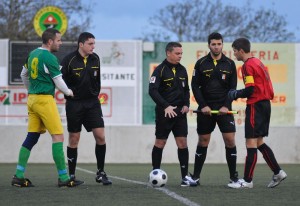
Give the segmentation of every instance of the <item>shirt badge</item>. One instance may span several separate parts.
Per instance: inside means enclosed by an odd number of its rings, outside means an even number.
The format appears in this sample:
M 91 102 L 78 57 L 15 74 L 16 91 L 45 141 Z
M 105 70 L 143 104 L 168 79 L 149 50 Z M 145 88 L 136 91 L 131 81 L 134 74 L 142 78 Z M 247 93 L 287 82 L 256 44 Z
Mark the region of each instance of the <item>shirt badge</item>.
M 150 83 L 155 83 L 156 79 L 155 75 L 154 77 L 153 75 L 150 79 Z

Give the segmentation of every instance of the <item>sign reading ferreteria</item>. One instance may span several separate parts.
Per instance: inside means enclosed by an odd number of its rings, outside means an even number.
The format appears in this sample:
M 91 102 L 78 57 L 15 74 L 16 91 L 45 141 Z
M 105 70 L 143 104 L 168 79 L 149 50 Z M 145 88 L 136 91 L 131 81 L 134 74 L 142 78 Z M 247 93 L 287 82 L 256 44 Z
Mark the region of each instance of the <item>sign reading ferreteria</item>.
M 53 28 L 59 30 L 62 35 L 66 32 L 68 24 L 68 20 L 65 14 L 60 8 L 53 6 L 48 6 L 40 9 L 36 14 L 34 18 L 33 25 L 34 23 L 34 28 L 38 35 L 41 36 L 44 31 L 49 28 Z
M 268 69 L 273 84 L 275 95 L 271 102 L 272 104 L 272 111 L 271 126 L 293 126 L 300 122 L 296 112 L 300 109 L 296 103 L 297 91 L 299 88 L 296 80 L 299 75 L 297 69 L 296 61 L 299 56 L 299 50 L 296 52 L 295 44 L 269 43 L 253 43 L 251 47 L 252 48 L 251 55 L 261 60 L 266 68 Z M 181 60 L 181 64 L 185 66 L 187 70 L 190 83 L 192 78 L 195 64 L 197 60 L 205 56 L 210 52 L 207 46 L 207 43 L 193 42 L 182 42 L 184 53 Z M 155 44 L 155 50 L 147 53 L 145 52 L 143 56 L 143 66 L 149 70 L 144 69 L 144 82 L 148 83 L 151 75 L 154 70 L 165 57 L 164 48 L 167 43 L 161 42 Z M 155 124 L 155 117 L 152 111 L 154 111 L 155 105 L 148 94 L 148 86 L 146 83 L 143 89 L 143 100 L 144 104 L 143 113 L 143 124 Z M 243 63 L 237 60 L 233 54 L 233 51 L 230 43 L 225 42 L 222 52 L 228 57 L 235 61 L 237 69 L 238 84 L 236 89 L 243 89 L 244 85 L 241 71 Z M 246 99 L 239 99 L 233 102 L 232 109 L 239 111 L 235 116 L 235 124 L 238 126 L 243 126 L 245 118 Z M 197 115 L 191 111 L 197 109 L 198 105 L 190 87 L 190 111 L 187 116 L 189 125 L 196 125 L 197 121 L 196 122 Z

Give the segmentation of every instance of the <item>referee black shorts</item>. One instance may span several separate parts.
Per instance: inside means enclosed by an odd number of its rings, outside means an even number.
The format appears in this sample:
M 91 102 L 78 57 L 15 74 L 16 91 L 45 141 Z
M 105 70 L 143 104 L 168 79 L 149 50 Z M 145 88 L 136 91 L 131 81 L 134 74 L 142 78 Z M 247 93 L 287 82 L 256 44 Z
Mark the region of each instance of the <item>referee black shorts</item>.
M 197 131 L 198 135 L 200 135 L 211 134 L 214 130 L 217 123 L 221 132 L 224 133 L 229 133 L 236 132 L 235 122 L 234 118 L 232 114 L 225 115 L 221 115 L 213 114 L 211 116 L 209 115 L 205 115 L 202 113 L 197 113 Z
M 248 104 L 246 108 L 245 129 L 245 138 L 255 138 L 268 136 L 271 113 L 271 104 L 269 100 L 262 100 L 264 101 L 260 101 L 253 104 Z
M 163 108 L 159 107 L 155 107 L 156 115 L 156 120 L 155 118 L 156 125 L 156 129 L 155 134 L 157 139 L 168 139 L 168 137 L 171 131 L 173 132 L 174 137 L 187 137 L 188 132 L 187 119 L 187 118 L 186 114 L 183 114 L 179 111 L 183 108 L 178 107 L 175 111 L 177 114 L 177 116 L 173 118 L 165 117 L 165 113 Z
M 81 131 L 82 125 L 84 126 L 87 132 L 89 132 L 93 130 L 91 129 L 98 128 L 102 128 L 104 127 L 104 123 L 102 111 L 100 101 L 96 98 L 92 98 L 94 99 L 74 100 L 67 100 L 66 102 L 66 106 L 67 126 L 68 132 L 76 133 Z

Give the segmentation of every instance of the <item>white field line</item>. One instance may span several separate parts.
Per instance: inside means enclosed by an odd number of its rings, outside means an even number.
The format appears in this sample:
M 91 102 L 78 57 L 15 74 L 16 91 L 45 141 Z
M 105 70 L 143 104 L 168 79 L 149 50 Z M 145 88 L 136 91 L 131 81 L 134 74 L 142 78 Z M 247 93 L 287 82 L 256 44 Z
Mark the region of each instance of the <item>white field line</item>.
M 163 187 L 161 188 L 153 188 L 160 191 L 173 198 L 177 200 L 185 205 L 190 206 L 200 206 L 200 205 L 194 202 L 190 201 L 190 200 L 179 195 L 174 192 L 167 189 Z M 136 184 L 148 186 L 149 184 L 145 182 L 137 181 L 124 178 L 115 176 L 108 176 L 111 178 L 120 180 Z M 82 168 L 76 167 L 76 169 L 86 173 L 95 174 L 93 171 L 87 170 Z

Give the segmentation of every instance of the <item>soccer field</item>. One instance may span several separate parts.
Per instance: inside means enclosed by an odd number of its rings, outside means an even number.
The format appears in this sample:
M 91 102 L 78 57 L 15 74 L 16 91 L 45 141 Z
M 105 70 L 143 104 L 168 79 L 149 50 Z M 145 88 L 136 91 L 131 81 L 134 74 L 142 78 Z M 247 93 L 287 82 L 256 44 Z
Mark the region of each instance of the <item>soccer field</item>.
M 197 187 L 180 187 L 180 173 L 178 164 L 163 164 L 162 167 L 168 174 L 168 181 L 165 187 L 157 189 L 150 187 L 147 182 L 148 176 L 151 169 L 151 164 L 107 164 L 105 169 L 113 184 L 109 186 L 104 186 L 95 182 L 95 164 L 79 164 L 76 175 L 78 179 L 84 180 L 85 184 L 75 188 L 59 188 L 56 186 L 57 182 L 56 170 L 54 164 L 29 164 L 26 173 L 26 177 L 32 181 L 35 187 L 29 188 L 17 188 L 10 185 L 11 178 L 15 171 L 16 164 L 0 164 L 1 171 L 0 196 L 0 205 L 56 205 L 82 205 L 86 206 L 91 205 L 133 205 L 137 206 L 141 205 L 146 206 L 154 205 L 171 206 L 183 205 L 196 206 L 214 206 L 229 205 L 233 206 L 244 205 L 267 205 L 278 206 L 286 205 L 293 206 L 300 205 L 300 165 L 282 165 L 282 168 L 287 172 L 288 176 L 278 187 L 271 189 L 265 187 L 271 179 L 272 174 L 266 164 L 257 164 L 254 176 L 254 189 L 249 189 L 237 190 L 227 188 L 228 178 L 228 169 L 226 164 L 205 164 L 202 172 L 201 181 L 201 185 Z M 241 177 L 243 170 L 243 165 L 238 165 L 238 170 Z

